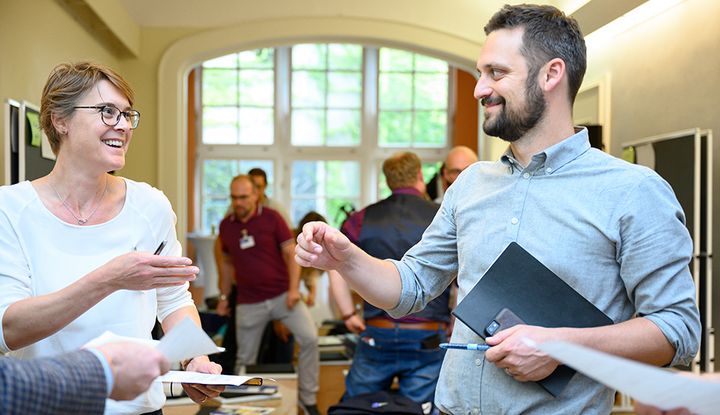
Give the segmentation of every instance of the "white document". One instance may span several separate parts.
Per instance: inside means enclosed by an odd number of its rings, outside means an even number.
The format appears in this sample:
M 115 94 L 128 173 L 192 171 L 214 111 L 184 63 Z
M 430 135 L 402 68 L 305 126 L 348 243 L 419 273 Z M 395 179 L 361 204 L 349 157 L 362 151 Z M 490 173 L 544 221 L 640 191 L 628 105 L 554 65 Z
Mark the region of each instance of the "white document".
M 162 337 L 161 341 L 122 336 L 107 331 L 100 336 L 87 343 L 84 347 L 95 347 L 109 342 L 120 341 L 127 341 L 146 344 L 157 348 L 171 362 L 178 362 L 198 356 L 217 353 L 225 349 L 216 346 L 210 337 L 187 316 L 182 321 Z
M 239 386 L 248 383 L 252 385 L 258 385 L 262 384 L 262 379 L 257 377 L 240 376 L 230 375 L 211 374 L 195 372 L 177 371 L 169 371 L 169 372 L 157 378 L 156 380 L 166 383 L 174 382 L 181 383 L 193 383 L 209 385 L 230 385 Z
M 718 414 L 720 406 L 720 382 L 699 379 L 681 375 L 679 373 L 611 355 L 571 343 L 559 341 L 551 341 L 538 345 L 533 345 L 554 358 L 599 382 L 630 396 L 640 402 L 666 410 L 683 407 L 696 414 Z
M 188 317 L 186 317 L 162 337 L 157 348 L 162 353 L 172 362 L 178 362 L 198 356 L 212 354 L 223 351 L 224 349 L 217 347 L 210 337 Z

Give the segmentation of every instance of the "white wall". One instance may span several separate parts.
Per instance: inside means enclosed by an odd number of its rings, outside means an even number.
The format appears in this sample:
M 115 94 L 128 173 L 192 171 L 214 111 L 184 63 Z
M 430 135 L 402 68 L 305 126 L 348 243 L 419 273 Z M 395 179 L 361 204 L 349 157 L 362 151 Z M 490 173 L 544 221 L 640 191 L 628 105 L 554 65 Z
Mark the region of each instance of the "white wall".
M 57 2 L 50 0 L 0 0 L 0 100 L 13 99 L 20 101 L 25 100 L 39 106 L 42 89 L 50 71 L 57 63 L 86 59 L 92 59 L 117 68 L 120 62 L 100 44 L 97 40 L 62 9 Z M 4 144 L 0 149 L 0 160 L 4 163 Z M 1 124 L 4 128 L 4 107 L 0 112 Z M 1 168 L 0 175 L 4 176 L 4 168 Z M 0 183 L 4 183 L 5 178 L 0 177 Z
M 611 115 L 612 119 L 611 138 L 611 153 L 619 156 L 623 143 L 651 136 L 697 127 L 713 129 L 716 141 L 720 134 L 720 28 L 717 21 L 720 16 L 720 2 L 713 0 L 686 0 L 662 14 L 620 35 L 601 49 L 590 49 L 587 80 L 597 79 L 607 73 L 611 74 Z M 720 320 L 720 260 L 715 260 L 713 267 L 714 281 L 714 324 L 717 328 Z M 720 217 L 720 193 L 715 185 L 713 197 L 713 214 L 716 224 Z M 720 183 L 720 160 L 716 143 L 713 158 L 714 169 L 713 182 Z M 720 232 L 715 230 L 712 245 L 720 248 Z M 720 351 L 720 336 L 716 336 L 715 350 Z

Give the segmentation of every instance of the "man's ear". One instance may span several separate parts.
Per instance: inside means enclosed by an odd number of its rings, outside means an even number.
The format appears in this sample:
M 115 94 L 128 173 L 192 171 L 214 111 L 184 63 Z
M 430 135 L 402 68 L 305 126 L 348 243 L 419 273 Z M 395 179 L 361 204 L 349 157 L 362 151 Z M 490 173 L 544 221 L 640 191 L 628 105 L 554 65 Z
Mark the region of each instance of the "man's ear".
M 559 58 L 554 58 L 545 64 L 541 70 L 540 79 L 540 86 L 545 92 L 549 92 L 555 89 L 562 84 L 562 80 L 565 78 L 566 72 L 565 62 Z

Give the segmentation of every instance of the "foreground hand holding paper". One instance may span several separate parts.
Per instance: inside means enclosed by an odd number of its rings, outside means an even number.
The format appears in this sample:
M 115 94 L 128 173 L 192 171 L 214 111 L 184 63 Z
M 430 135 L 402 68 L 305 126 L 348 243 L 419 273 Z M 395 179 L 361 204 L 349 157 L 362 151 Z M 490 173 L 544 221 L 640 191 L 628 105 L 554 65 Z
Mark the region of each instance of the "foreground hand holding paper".
M 541 344 L 531 344 L 552 357 L 591 378 L 605 385 L 630 396 L 640 402 L 665 410 L 677 408 L 687 408 L 690 412 L 701 415 L 708 414 L 717 414 L 720 407 L 720 382 L 685 376 L 673 371 L 656 367 L 611 355 L 571 343 L 559 341 L 551 341 Z

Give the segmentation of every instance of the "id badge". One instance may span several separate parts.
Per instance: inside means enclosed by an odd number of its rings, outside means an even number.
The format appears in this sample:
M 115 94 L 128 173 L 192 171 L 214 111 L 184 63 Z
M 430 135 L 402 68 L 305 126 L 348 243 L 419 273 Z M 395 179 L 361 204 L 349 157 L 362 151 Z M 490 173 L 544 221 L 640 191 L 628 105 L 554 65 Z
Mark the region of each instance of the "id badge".
M 240 248 L 244 250 L 247 249 L 251 248 L 255 246 L 255 241 L 253 236 L 251 235 L 246 235 L 240 239 Z

